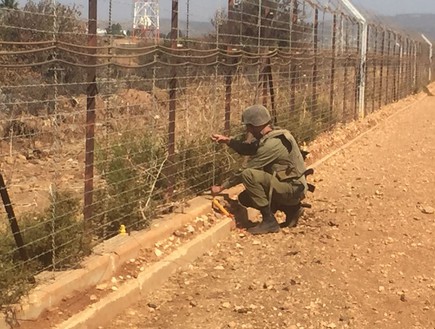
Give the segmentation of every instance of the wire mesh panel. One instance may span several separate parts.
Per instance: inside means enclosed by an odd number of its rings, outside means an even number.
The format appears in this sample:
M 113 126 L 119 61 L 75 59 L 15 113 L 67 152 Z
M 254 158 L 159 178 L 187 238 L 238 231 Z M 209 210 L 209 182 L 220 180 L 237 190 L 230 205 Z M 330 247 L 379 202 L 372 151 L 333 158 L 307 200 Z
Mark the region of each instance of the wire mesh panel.
M 243 108 L 256 103 L 264 104 L 271 110 L 274 124 L 290 129 L 300 142 L 308 141 L 337 124 L 357 119 L 363 107 L 364 115 L 417 91 L 427 84 L 432 70 L 431 48 L 420 36 L 384 26 L 375 20 L 367 19 L 368 33 L 367 45 L 363 44 L 364 24 L 338 1 L 285 0 L 281 1 L 262 0 L 216 1 L 208 3 L 201 0 L 165 1 L 142 0 L 78 3 L 71 5 L 45 0 L 20 4 L 11 0 L 0 7 L 0 127 L 1 189 L 5 210 L 0 231 L 0 305 L 14 304 L 35 283 L 34 276 L 43 271 L 57 271 L 77 267 L 83 257 L 91 253 L 93 247 L 118 234 L 120 229 L 129 231 L 144 229 L 155 218 L 163 214 L 182 211 L 187 200 L 222 180 L 241 161 L 209 140 L 210 133 L 219 132 L 244 138 L 240 120 Z

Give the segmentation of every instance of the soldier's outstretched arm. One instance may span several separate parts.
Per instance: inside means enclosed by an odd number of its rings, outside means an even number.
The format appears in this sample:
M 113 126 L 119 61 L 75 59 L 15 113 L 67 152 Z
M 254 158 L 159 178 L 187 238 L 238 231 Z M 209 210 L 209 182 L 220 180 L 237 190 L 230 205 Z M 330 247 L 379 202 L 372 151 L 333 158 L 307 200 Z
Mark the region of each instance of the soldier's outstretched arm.
M 242 141 L 223 135 L 217 134 L 213 134 L 211 137 L 214 142 L 221 144 L 225 144 L 227 145 L 240 155 L 247 156 L 255 155 L 258 149 L 259 145 L 258 141 L 256 140 L 255 140 L 251 142 Z

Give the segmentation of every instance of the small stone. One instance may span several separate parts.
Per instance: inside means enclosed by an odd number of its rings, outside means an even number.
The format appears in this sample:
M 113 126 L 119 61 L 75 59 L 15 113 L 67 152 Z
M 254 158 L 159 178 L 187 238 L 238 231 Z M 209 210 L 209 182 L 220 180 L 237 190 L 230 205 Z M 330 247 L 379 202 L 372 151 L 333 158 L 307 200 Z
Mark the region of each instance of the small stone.
M 116 291 L 119 289 L 115 286 L 112 286 L 111 290 L 112 288 L 112 291 Z
M 136 259 L 134 258 L 132 258 L 128 261 L 131 263 L 135 263 L 136 261 Z
M 192 300 L 190 302 L 190 306 L 195 307 L 199 304 L 196 302 L 197 301 Z
M 400 297 L 400 299 L 402 302 L 406 302 L 407 300 L 405 294 L 402 293 Z
M 177 237 L 184 237 L 185 235 L 186 234 L 182 232 L 177 230 L 178 231 L 176 231 L 172 234 Z
M 254 245 L 259 245 L 262 243 L 258 240 L 255 240 L 251 243 Z
M 96 286 L 96 289 L 100 291 L 106 290 L 108 286 L 108 285 L 104 283 L 105 284 L 100 284 Z
M 263 285 L 263 288 L 266 289 L 270 290 L 271 289 L 274 287 L 274 282 L 275 281 L 270 280 L 266 281 Z
M 157 307 L 158 306 L 154 303 L 151 303 L 151 302 L 147 304 L 148 307 L 152 309 L 156 309 Z
M 328 323 L 326 327 L 332 329 L 336 328 L 338 326 L 334 323 L 329 323 L 329 325 Z
M 157 257 L 161 257 L 163 254 L 164 253 L 160 250 L 156 248 L 154 251 L 154 252 Z
M 217 265 L 219 266 L 215 266 L 214 269 L 217 270 L 224 270 L 225 268 L 221 265 Z
M 112 277 L 111 282 L 115 284 L 115 282 L 116 284 L 118 280 L 116 279 L 118 278 Z
M 189 233 L 194 233 L 195 232 L 195 228 L 191 225 L 188 225 L 186 229 Z
M 423 214 L 434 214 L 435 212 L 434 208 L 433 208 L 429 206 L 424 206 L 426 207 L 423 207 L 421 211 L 422 211 Z
M 235 306 L 234 311 L 241 314 L 245 314 L 248 313 L 249 309 L 242 306 Z
M 96 295 L 91 295 L 90 298 L 91 301 L 95 301 L 99 299 L 98 298 Z
M 378 291 L 381 292 L 385 291 L 385 287 L 383 286 L 379 286 Z
M 222 307 L 227 309 L 231 307 L 231 304 L 229 302 L 225 302 L 223 303 L 222 303 L 221 307 L 222 305 Z
M 344 315 L 340 315 L 339 320 L 341 322 L 347 322 L 349 321 L 349 317 Z
M 236 328 L 236 324 L 233 320 L 232 322 L 228 323 L 227 327 L 228 325 L 228 328 Z

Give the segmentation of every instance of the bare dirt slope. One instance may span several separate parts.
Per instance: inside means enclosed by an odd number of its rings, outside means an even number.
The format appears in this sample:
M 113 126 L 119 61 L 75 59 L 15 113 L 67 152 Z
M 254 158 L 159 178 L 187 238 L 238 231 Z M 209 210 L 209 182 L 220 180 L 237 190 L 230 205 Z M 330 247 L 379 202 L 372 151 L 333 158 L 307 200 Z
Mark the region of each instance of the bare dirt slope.
M 166 285 L 125 312 L 103 328 L 168 328 L 172 329 L 215 328 L 370 328 L 435 329 L 435 216 L 432 212 L 435 204 L 435 97 L 427 97 L 415 107 L 402 112 L 317 168 L 317 192 L 310 197 L 314 209 L 307 211 L 298 227 L 272 235 L 254 237 L 234 231 L 230 237 L 195 263 L 185 272 L 176 274 Z

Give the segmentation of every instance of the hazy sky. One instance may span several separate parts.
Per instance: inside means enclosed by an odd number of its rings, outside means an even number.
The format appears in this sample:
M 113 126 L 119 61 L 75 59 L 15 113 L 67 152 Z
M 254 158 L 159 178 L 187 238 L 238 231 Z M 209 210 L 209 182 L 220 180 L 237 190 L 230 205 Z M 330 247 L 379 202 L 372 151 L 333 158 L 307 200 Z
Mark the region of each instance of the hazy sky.
M 435 0 L 350 0 L 358 6 L 381 15 L 392 15 L 408 13 L 435 13 Z M 209 21 L 219 7 L 226 7 L 227 0 L 190 0 L 190 19 L 193 21 Z M 118 21 L 125 22 L 131 20 L 133 9 L 133 0 L 112 0 L 113 8 L 112 12 L 114 21 Z M 100 20 L 106 21 L 108 17 L 109 0 L 98 0 L 99 16 Z M 171 10 L 171 0 L 159 0 L 161 17 L 169 17 Z M 61 2 L 70 4 L 74 3 L 78 5 L 82 8 L 83 16 L 86 17 L 88 4 L 87 0 L 60 0 Z M 179 0 L 180 15 L 180 19 L 185 19 L 186 15 L 186 10 L 187 0 Z M 338 0 L 322 0 L 326 3 L 328 1 L 334 2 Z

